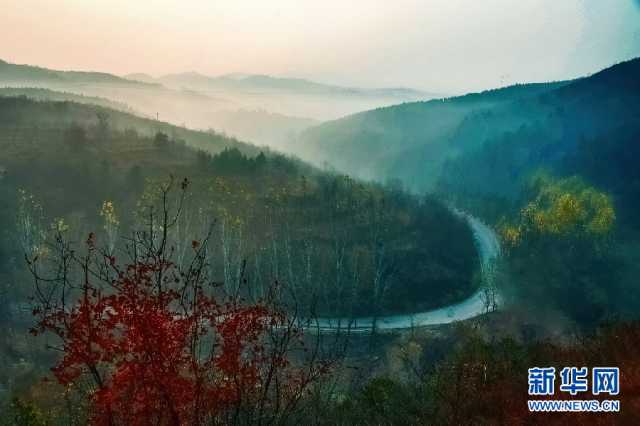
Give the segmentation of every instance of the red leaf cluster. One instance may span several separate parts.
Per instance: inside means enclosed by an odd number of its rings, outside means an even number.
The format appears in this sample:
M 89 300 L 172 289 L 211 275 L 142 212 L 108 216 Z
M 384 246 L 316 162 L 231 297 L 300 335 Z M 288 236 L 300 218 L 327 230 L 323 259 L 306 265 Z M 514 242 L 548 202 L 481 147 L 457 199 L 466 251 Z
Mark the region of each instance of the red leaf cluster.
M 58 382 L 67 385 L 89 374 L 97 386 L 91 395 L 92 421 L 95 425 L 199 424 L 219 412 L 248 399 L 260 392 L 262 370 L 288 366 L 288 361 L 282 356 L 275 357 L 265 351 L 264 340 L 267 329 L 283 324 L 284 316 L 260 304 L 244 305 L 235 301 L 220 304 L 198 286 L 191 286 L 192 294 L 187 297 L 183 291 L 157 285 L 159 276 L 172 276 L 173 282 L 178 282 L 183 278 L 172 264 L 152 260 L 131 265 L 119 272 L 109 288 L 105 289 L 86 283 L 81 297 L 71 309 L 49 309 L 36 313 L 40 316 L 38 331 L 52 331 L 62 339 L 64 355 L 53 371 Z M 113 265 L 116 260 L 109 258 L 108 263 Z M 288 377 L 295 382 L 295 373 Z

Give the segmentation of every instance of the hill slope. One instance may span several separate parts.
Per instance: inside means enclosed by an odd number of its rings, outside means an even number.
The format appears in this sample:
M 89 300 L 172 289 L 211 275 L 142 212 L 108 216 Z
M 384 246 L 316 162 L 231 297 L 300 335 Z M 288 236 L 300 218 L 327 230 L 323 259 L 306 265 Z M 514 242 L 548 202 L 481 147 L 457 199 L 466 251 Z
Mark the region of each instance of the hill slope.
M 100 72 L 60 71 L 28 65 L 14 64 L 0 60 L 0 84 L 19 82 L 42 83 L 73 84 L 106 84 L 129 85 L 133 86 L 138 85 L 147 85 L 150 83 L 144 83 L 137 81 L 130 80 L 111 74 Z
M 189 146 L 203 150 L 210 153 L 217 153 L 227 148 L 236 148 L 249 155 L 256 155 L 260 150 L 256 147 L 216 133 L 196 131 L 157 120 L 140 117 L 123 111 L 95 105 L 89 105 L 66 101 L 53 102 L 49 101 L 35 101 L 26 97 L 0 97 L 0 129 L 5 137 L 12 132 L 27 128 L 35 128 L 44 135 L 48 130 L 57 131 L 73 125 L 78 125 L 87 127 L 106 126 L 109 130 L 122 132 L 128 130 L 133 130 L 141 136 L 150 137 L 161 131 L 176 140 L 182 140 Z M 45 95 L 52 93 L 44 90 Z
M 515 130 L 478 140 L 460 155 L 449 160 L 439 179 L 439 190 L 458 194 L 459 198 L 500 197 L 513 199 L 533 174 L 542 169 L 559 176 L 580 175 L 614 196 L 621 222 L 640 228 L 637 212 L 640 198 L 640 174 L 636 163 L 640 155 L 638 141 L 640 137 L 640 83 L 637 77 L 640 73 L 640 59 L 628 61 L 511 107 L 509 111 L 498 113 L 495 118 L 501 120 L 516 106 L 530 111 L 530 118 Z M 479 126 L 471 121 L 465 132 L 472 137 Z
M 580 140 L 598 138 L 622 126 L 638 126 L 640 58 L 611 67 L 591 76 L 572 81 L 543 84 L 528 84 L 447 99 L 399 105 L 358 114 L 311 128 L 302 134 L 295 148 L 302 157 L 317 163 L 328 162 L 341 171 L 350 171 L 363 178 L 390 179 L 399 178 L 415 190 L 441 190 L 470 193 L 486 193 L 507 196 L 517 191 L 522 179 L 536 167 L 558 165 L 570 152 L 574 152 Z
M 485 121 L 489 116 L 488 112 L 522 98 L 532 97 L 566 84 L 566 82 L 522 85 L 452 98 L 401 104 L 360 113 L 313 127 L 304 132 L 292 148 L 301 157 L 318 164 L 327 162 L 342 171 L 349 171 L 365 179 L 388 179 L 399 178 L 416 190 L 432 189 L 445 159 L 455 151 L 449 142 L 456 137 L 456 133 L 472 118 L 485 125 L 481 128 L 480 137 L 486 137 L 492 130 Z M 514 116 L 511 120 L 500 123 L 503 129 L 517 128 L 524 118 Z

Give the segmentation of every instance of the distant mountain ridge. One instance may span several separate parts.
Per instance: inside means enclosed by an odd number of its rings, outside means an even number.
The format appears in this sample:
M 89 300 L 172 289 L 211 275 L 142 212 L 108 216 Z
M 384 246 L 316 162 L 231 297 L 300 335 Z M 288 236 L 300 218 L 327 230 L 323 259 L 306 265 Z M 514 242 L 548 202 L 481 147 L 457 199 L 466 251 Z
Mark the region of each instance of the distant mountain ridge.
M 289 78 L 258 74 L 232 73 L 214 77 L 194 72 L 186 72 L 165 75 L 155 78 L 147 74 L 139 73 L 126 75 L 125 78 L 146 82 L 153 82 L 175 87 L 203 91 L 238 90 L 250 91 L 254 90 L 269 91 L 278 91 L 294 93 L 358 96 L 401 97 L 419 99 L 435 97 L 434 94 L 408 88 L 386 88 L 370 89 L 346 87 L 322 83 L 300 78 Z
M 87 97 L 108 99 L 127 106 L 149 117 L 158 117 L 173 123 L 201 129 L 215 128 L 244 140 L 283 149 L 304 129 L 319 122 L 378 107 L 433 98 L 432 94 L 404 88 L 372 89 L 348 88 L 301 79 L 239 73 L 234 73 L 213 77 L 193 72 L 166 75 L 158 78 L 145 73 L 130 74 L 123 77 L 100 72 L 59 71 L 36 66 L 11 64 L 5 61 L 0 61 L 0 87 L 18 89 L 37 88 L 84 96 L 80 101 L 86 101 Z M 50 92 L 38 92 L 39 97 L 45 96 L 51 99 L 61 99 L 60 95 Z M 25 95 L 36 95 L 33 90 Z

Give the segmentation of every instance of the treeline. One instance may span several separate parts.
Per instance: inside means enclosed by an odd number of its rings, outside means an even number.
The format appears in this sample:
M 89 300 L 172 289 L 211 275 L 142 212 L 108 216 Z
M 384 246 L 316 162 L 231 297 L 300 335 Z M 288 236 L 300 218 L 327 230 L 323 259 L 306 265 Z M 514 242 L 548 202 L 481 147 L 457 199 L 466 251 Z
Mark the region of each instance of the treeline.
M 23 97 L 40 101 L 63 101 L 74 102 L 84 104 L 89 104 L 116 110 L 128 112 L 132 112 L 131 108 L 125 104 L 100 97 L 92 96 L 86 96 L 68 92 L 55 91 L 49 89 L 33 87 L 5 87 L 0 89 L 0 96 L 5 97 Z

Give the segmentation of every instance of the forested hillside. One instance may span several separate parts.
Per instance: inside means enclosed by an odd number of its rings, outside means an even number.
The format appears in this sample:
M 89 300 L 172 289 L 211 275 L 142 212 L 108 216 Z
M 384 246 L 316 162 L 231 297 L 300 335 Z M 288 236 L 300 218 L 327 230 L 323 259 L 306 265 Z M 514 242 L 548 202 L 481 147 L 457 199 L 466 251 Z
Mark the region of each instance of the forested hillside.
M 412 103 L 366 112 L 315 127 L 305 132 L 295 148 L 304 158 L 321 163 L 325 161 L 344 171 L 349 170 L 363 177 L 382 179 L 400 179 L 415 190 L 438 190 L 451 194 L 461 194 L 461 200 L 485 195 L 511 197 L 517 195 L 523 184 L 537 167 L 549 167 L 561 172 L 568 171 L 568 162 L 574 172 L 579 172 L 575 157 L 587 155 L 597 146 L 606 150 L 596 140 L 610 140 L 614 146 L 621 143 L 616 134 L 630 134 L 638 125 L 638 74 L 640 70 L 640 58 L 611 67 L 591 76 L 570 82 L 524 85 L 424 103 Z M 610 167 L 604 173 L 618 173 L 619 168 Z M 614 161 L 625 161 L 619 157 Z
M 449 160 L 439 180 L 440 189 L 469 199 L 487 197 L 516 198 L 525 183 L 540 167 L 559 175 L 579 174 L 588 178 L 593 183 L 612 192 L 625 218 L 637 222 L 628 216 L 635 197 L 636 168 L 629 162 L 637 148 L 635 140 L 640 129 L 640 91 L 637 76 L 640 71 L 640 58 L 613 67 L 527 101 L 519 101 L 509 109 L 515 109 L 518 105 L 530 112 L 530 119 L 520 125 L 517 129 L 486 138 L 480 138 L 461 155 Z M 471 135 L 477 132 L 478 124 L 471 123 L 460 131 L 464 134 Z M 503 119 L 506 115 L 498 113 L 496 119 Z M 458 138 L 453 143 L 458 144 L 465 138 Z
M 400 178 L 413 189 L 418 191 L 433 190 L 444 162 L 468 144 L 511 129 L 516 129 L 531 116 L 529 111 L 511 108 L 515 100 L 529 98 L 564 85 L 566 82 L 522 85 L 451 98 L 404 104 L 363 112 L 311 128 L 302 134 L 291 149 L 307 160 L 320 165 L 325 162 L 342 171 L 348 171 L 364 178 L 383 179 Z M 498 117 L 498 113 L 493 111 L 509 111 L 508 117 Z M 473 137 L 464 131 L 473 125 Z
M 11 206 L 7 211 L 17 211 L 21 189 L 38 201 L 45 222 L 60 218 L 73 222 L 79 233 L 101 229 L 100 207 L 104 201 L 114 202 L 123 231 L 133 224 L 135 211 L 141 197 L 154 192 L 154 186 L 171 176 L 190 179 L 190 228 L 195 235 L 200 229 L 195 224 L 211 218 L 219 221 L 216 237 L 229 257 L 219 270 L 240 269 L 242 261 L 250 262 L 251 273 L 265 280 L 284 280 L 325 292 L 320 311 L 365 314 L 388 311 L 410 311 L 458 300 L 471 292 L 477 284 L 472 278 L 477 262 L 470 233 L 465 224 L 434 199 L 413 197 L 398 189 L 363 183 L 344 176 L 321 173 L 302 163 L 215 134 L 196 132 L 113 110 L 67 102 L 38 102 L 23 98 L 0 98 L 0 142 L 4 154 L 1 161 L 3 199 Z M 12 242 L 17 235 L 4 236 L 5 247 L 16 247 Z M 10 226 L 15 219 L 9 214 L 3 219 Z M 342 306 L 329 306 L 329 300 L 339 300 Z M 370 287 L 375 274 L 379 288 Z M 311 298 L 314 292 L 304 293 Z

